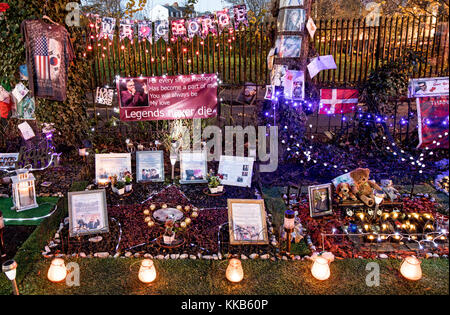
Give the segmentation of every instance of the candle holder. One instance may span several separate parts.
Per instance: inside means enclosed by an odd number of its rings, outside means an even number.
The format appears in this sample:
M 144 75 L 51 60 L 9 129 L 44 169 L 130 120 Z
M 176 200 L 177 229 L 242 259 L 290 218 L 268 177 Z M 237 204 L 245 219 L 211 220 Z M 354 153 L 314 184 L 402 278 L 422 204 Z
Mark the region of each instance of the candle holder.
M 283 226 L 284 230 L 287 234 L 286 238 L 287 242 L 287 253 L 290 253 L 291 247 L 291 233 L 294 231 L 295 227 L 295 212 L 292 210 L 286 210 L 284 214 L 284 221 Z

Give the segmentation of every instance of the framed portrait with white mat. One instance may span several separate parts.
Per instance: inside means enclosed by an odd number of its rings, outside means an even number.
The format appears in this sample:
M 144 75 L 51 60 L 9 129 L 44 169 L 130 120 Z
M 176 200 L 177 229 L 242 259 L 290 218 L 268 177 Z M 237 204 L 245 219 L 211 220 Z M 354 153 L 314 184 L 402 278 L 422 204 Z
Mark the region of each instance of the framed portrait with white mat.
M 207 151 L 180 151 L 180 184 L 202 183 L 206 183 L 208 182 L 206 178 L 207 174 Z
M 109 182 L 109 177 L 116 176 L 119 181 L 123 181 L 127 173 L 132 173 L 131 164 L 131 153 L 111 153 L 107 154 L 95 154 L 95 183 L 105 183 Z
M 265 210 L 264 204 L 264 200 L 238 199 L 228 199 L 228 217 L 229 223 L 230 245 L 256 245 L 269 244 Z
M 69 227 L 69 233 L 70 237 L 110 232 L 109 231 L 106 197 L 106 193 L 104 189 L 96 190 L 73 192 L 68 192 Z
M 136 177 L 138 182 L 164 182 L 164 162 L 163 151 L 155 150 L 151 151 L 136 151 Z

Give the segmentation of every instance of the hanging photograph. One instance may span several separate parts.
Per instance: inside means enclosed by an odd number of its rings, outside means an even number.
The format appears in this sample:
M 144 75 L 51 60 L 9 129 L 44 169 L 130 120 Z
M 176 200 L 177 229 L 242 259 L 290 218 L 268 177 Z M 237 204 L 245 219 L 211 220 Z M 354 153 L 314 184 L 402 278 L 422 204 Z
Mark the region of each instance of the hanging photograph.
M 329 184 L 318 185 L 314 186 L 309 186 L 308 189 L 309 198 L 310 214 L 311 217 L 316 217 L 321 216 L 328 215 L 332 214 L 332 193 L 331 186 L 330 182 Z
M 109 231 L 106 198 L 106 194 L 104 189 L 97 190 L 74 192 L 68 192 L 69 225 L 69 233 L 70 237 L 85 235 L 89 234 L 106 233 L 110 232 Z
M 288 70 L 286 76 L 286 78 L 284 86 L 284 95 L 286 99 L 295 100 L 303 100 L 304 98 L 304 72 L 302 71 Z
M 206 157 L 207 159 L 206 151 L 196 151 L 192 152 L 188 151 L 189 152 L 180 152 L 180 161 L 181 177 L 180 182 L 181 184 L 198 183 L 207 183 L 206 175 L 207 173 L 207 164 Z
M 264 200 L 236 199 L 228 199 L 228 218 L 229 222 L 230 244 L 233 245 L 239 245 L 264 244 L 268 244 L 268 237 L 266 221 L 266 216 L 264 204 Z
M 130 78 L 128 79 L 122 79 L 117 83 L 118 87 L 117 88 L 119 97 L 119 101 L 120 107 L 145 107 L 149 106 L 148 93 L 148 78 Z
M 288 67 L 284 65 L 274 65 L 273 69 L 272 69 L 270 77 L 270 81 L 272 86 L 283 86 L 283 85 L 285 78 L 286 72 L 288 69 Z
M 296 58 L 300 57 L 302 42 L 302 38 L 301 36 L 293 35 L 283 35 L 279 37 L 278 37 L 276 41 L 276 46 L 278 49 L 278 57 L 285 58 Z
M 304 0 L 280 0 L 280 3 L 279 8 L 289 7 L 302 6 L 304 5 Z
M 286 9 L 281 11 L 277 21 L 277 25 L 278 31 L 302 32 L 304 29 L 306 21 L 306 11 L 303 9 Z
M 121 181 L 125 181 L 125 175 L 131 172 L 131 153 L 110 153 L 108 154 L 95 154 L 95 165 L 96 183 L 103 182 L 109 182 L 109 178 L 113 176 L 117 176 L 117 180 Z
M 222 185 L 227 185 L 245 187 L 251 187 L 251 183 L 253 171 L 254 157 L 226 156 L 222 155 L 220 158 L 218 173 L 224 177 L 221 181 Z
M 164 162 L 163 151 L 158 151 L 140 151 L 136 152 L 136 176 L 138 182 L 164 182 Z

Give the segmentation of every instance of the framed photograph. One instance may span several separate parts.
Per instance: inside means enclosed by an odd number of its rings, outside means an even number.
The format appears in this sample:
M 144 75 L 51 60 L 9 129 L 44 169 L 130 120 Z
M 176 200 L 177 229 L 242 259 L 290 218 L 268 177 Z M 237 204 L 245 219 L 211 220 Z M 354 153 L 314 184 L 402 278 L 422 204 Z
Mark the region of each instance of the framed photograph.
M 288 67 L 285 65 L 277 65 L 279 64 L 275 65 L 271 71 L 270 78 L 271 82 L 270 80 L 272 86 L 283 86 L 287 70 L 288 70 Z M 272 91 L 275 92 L 277 91 Z
M 92 234 L 103 233 L 108 233 L 109 231 L 106 198 L 106 193 L 104 189 L 99 190 L 72 192 L 68 192 L 69 227 L 69 233 L 70 237 Z
M 109 177 L 116 175 L 118 180 L 124 181 L 126 173 L 132 173 L 131 164 L 131 153 L 110 153 L 108 154 L 95 154 L 95 168 L 96 184 L 100 180 L 103 182 L 109 182 Z
M 136 151 L 136 174 L 137 182 L 164 182 L 164 160 L 163 151 L 158 151 Z
M 218 173 L 223 175 L 223 180 L 222 178 L 221 183 L 225 185 L 245 187 L 251 187 L 251 183 L 253 171 L 254 157 L 227 156 L 222 155 L 220 157 Z
M 327 215 L 332 214 L 332 196 L 331 183 L 326 184 L 313 186 L 308 187 L 309 198 L 310 214 L 311 217 L 315 217 Z
M 229 222 L 230 244 L 233 245 L 240 245 L 245 244 L 249 245 L 253 244 L 268 244 L 268 238 L 264 200 L 234 199 L 228 199 L 228 216 Z
M 189 151 L 185 152 L 181 151 L 180 154 L 180 164 L 181 176 L 180 182 L 181 184 L 198 183 L 206 183 L 208 182 L 206 178 L 207 170 L 207 158 L 206 151 L 195 151 L 191 152 Z
M 304 5 L 304 0 L 280 0 L 280 3 L 279 8 L 289 7 L 302 6 Z
M 19 156 L 19 153 L 0 153 L 0 169 L 9 169 L 14 168 Z
M 120 107 L 145 107 L 149 106 L 148 85 L 148 78 L 125 78 L 127 79 L 122 79 L 117 83 L 117 87 Z
M 306 11 L 303 9 L 286 9 L 281 11 L 278 17 L 277 23 L 278 31 L 303 32 L 306 22 Z
M 275 44 L 278 49 L 278 57 L 283 58 L 296 58 L 300 57 L 302 42 L 302 37 L 297 35 L 282 35 L 277 38 L 277 39 Z
M 286 99 L 299 100 L 303 100 L 304 98 L 304 72 L 302 71 L 288 70 L 286 75 L 286 79 L 284 83 L 284 94 Z

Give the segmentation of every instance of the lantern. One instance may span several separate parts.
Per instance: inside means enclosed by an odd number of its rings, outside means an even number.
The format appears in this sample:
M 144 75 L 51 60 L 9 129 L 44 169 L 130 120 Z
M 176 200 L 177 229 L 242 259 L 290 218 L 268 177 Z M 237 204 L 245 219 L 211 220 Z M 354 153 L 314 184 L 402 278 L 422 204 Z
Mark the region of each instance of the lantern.
M 33 175 L 27 171 L 16 174 L 17 176 L 11 176 L 12 184 L 12 192 L 13 196 L 14 208 L 17 212 L 35 208 L 39 206 L 36 201 L 35 183 L 35 179 Z
M 320 281 L 327 280 L 330 276 L 329 261 L 326 259 L 322 257 L 317 257 L 314 261 L 313 265 L 311 269 L 312 275 L 318 280 L 322 280 Z
M 150 259 L 144 259 L 141 264 L 139 271 L 138 277 L 141 282 L 145 283 L 149 283 L 153 282 L 156 278 L 156 270 L 153 261 Z
M 67 273 L 67 270 L 63 259 L 59 258 L 55 258 L 51 263 L 50 267 L 47 274 L 48 279 L 53 282 L 59 282 L 63 281 L 66 277 Z
M 406 279 L 414 281 L 420 280 L 422 276 L 421 263 L 416 257 L 412 256 L 407 256 L 404 260 L 401 265 L 400 270 L 401 273 Z
M 232 258 L 229 262 L 229 264 L 226 270 L 226 278 L 231 282 L 235 283 L 240 282 L 243 278 L 244 274 L 241 262 L 239 259 Z

